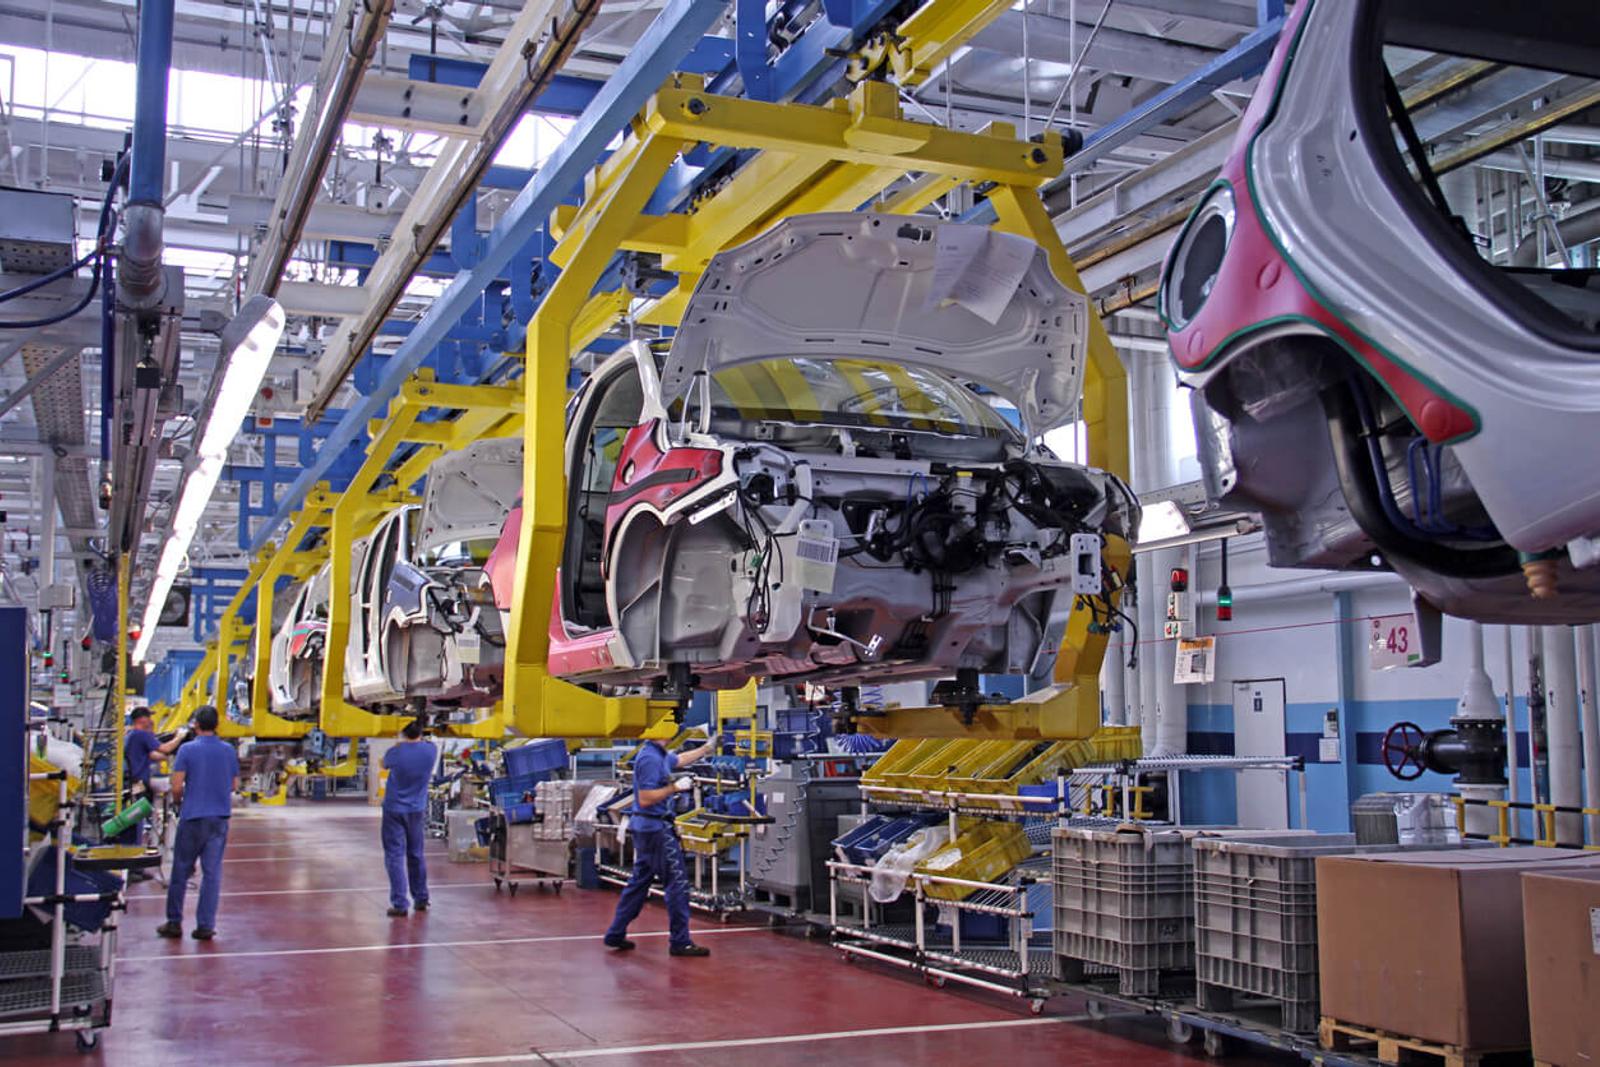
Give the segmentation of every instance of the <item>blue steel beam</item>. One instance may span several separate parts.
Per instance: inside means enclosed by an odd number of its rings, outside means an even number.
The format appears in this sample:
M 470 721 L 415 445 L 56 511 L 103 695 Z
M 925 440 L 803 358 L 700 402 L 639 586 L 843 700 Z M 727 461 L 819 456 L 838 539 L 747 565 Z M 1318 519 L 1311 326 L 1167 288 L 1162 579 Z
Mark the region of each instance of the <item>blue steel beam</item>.
M 566 138 L 513 201 L 486 240 L 481 261 L 455 278 L 392 356 L 376 389 L 352 407 L 319 452 L 315 463 L 304 469 L 285 495 L 276 512 L 256 532 L 250 549 L 258 552 L 285 521 L 327 468 L 364 430 L 368 421 L 383 416 L 385 405 L 428 356 L 520 250 L 527 246 L 557 204 L 580 183 L 616 133 L 633 118 L 722 13 L 725 0 L 671 0 L 592 101 Z
M 556 74 L 547 89 L 534 100 L 531 110 L 538 113 L 575 117 L 581 114 L 594 99 L 603 84 L 603 80 Z M 408 73 L 412 79 L 470 88 L 479 85 L 489 65 L 466 60 L 414 54 L 410 59 Z M 686 73 L 713 74 L 723 71 L 733 61 L 733 41 L 718 37 L 703 37 L 673 68 Z

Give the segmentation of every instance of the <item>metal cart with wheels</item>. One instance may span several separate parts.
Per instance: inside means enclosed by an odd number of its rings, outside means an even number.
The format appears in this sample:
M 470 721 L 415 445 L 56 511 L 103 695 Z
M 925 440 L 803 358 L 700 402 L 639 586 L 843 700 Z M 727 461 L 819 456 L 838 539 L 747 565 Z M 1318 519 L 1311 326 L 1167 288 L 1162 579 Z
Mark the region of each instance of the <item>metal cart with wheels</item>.
M 496 808 L 490 811 L 489 852 L 489 867 L 497 892 L 504 886 L 514 897 L 522 881 L 528 881 L 559 894 L 570 870 L 570 841 L 562 839 L 541 839 L 534 835 L 534 822 L 511 823 L 503 809 Z

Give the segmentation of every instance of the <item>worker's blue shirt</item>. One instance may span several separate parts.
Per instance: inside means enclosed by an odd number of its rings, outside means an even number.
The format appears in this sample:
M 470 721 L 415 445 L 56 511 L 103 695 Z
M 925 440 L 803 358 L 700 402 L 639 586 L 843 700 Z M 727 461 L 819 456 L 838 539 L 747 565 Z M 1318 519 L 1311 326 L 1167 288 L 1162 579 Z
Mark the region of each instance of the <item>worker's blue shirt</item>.
M 209 817 L 230 817 L 233 785 L 240 768 L 237 754 L 232 746 L 214 735 L 203 735 L 183 745 L 178 749 L 173 765 L 173 774 L 184 773 L 181 820 Z
M 389 772 L 383 804 L 384 811 L 400 814 L 426 811 L 428 790 L 437 758 L 437 747 L 430 741 L 400 742 L 384 753 L 382 765 Z
M 151 755 L 159 746 L 159 740 L 153 731 L 146 729 L 134 729 L 126 736 L 124 749 L 128 782 L 138 781 L 148 786 L 151 777 L 152 763 Z
M 635 831 L 659 830 L 670 816 L 671 796 L 653 805 L 642 805 L 639 798 L 642 791 L 660 789 L 668 786 L 678 765 L 678 755 L 668 752 L 658 741 L 650 740 L 642 746 L 633 760 L 634 797 L 630 812 L 632 816 L 631 822 Z

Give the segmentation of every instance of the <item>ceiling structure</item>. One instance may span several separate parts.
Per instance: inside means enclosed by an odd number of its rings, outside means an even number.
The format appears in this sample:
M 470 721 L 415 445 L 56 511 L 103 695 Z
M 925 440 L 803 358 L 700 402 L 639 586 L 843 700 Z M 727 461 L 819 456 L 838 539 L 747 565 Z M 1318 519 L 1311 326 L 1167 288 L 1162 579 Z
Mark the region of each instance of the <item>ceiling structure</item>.
M 476 230 L 488 229 L 563 135 L 590 88 L 614 73 L 665 5 L 654 0 L 615 0 L 591 10 L 530 0 L 399 0 L 378 28 L 370 60 L 327 158 L 277 293 L 291 320 L 256 407 L 260 432 L 293 427 L 306 410 L 341 409 L 362 384 L 349 368 L 369 350 L 389 352 L 453 277 L 451 214 L 462 195 L 476 205 Z M 1227 76 L 1229 58 L 1259 45 L 1258 4 L 1234 0 L 1037 0 L 1003 11 L 903 96 L 908 117 L 968 130 L 1003 121 L 1026 133 L 1077 131 L 1095 147 L 1069 160 L 1068 174 L 1047 189 L 1047 204 L 1128 359 L 1164 359 L 1160 327 L 1148 305 L 1163 252 L 1186 213 L 1224 158 L 1255 79 Z M 217 331 L 252 285 L 251 262 L 283 235 L 274 224 L 297 134 L 312 116 L 312 86 L 363 33 L 373 10 L 335 0 L 178 0 L 167 151 L 166 242 L 169 263 L 185 268 L 179 416 L 169 421 L 144 523 L 141 564 L 156 552 L 219 352 Z M 100 330 L 95 308 L 48 330 L 0 334 L 0 581 L 0 596 L 36 604 L 45 586 L 78 583 L 104 550 L 105 513 L 96 499 L 100 450 Z M 80 251 L 93 240 L 110 161 L 123 149 L 131 115 L 136 7 L 132 0 L 0 0 L 0 185 L 73 196 Z M 1397 51 L 1390 63 L 1408 93 L 1443 86 L 1418 128 L 1441 154 L 1490 143 L 1462 174 L 1496 173 L 1516 205 L 1533 196 L 1508 129 L 1550 105 L 1572 105 L 1570 117 L 1551 135 L 1545 165 L 1576 205 L 1596 189 L 1595 128 L 1586 124 L 1577 79 L 1530 80 L 1525 71 L 1464 71 L 1465 61 Z M 190 572 L 244 567 L 248 560 L 240 504 L 271 513 L 259 483 L 224 476 L 190 552 Z M 298 436 L 245 431 L 229 456 L 233 471 L 302 463 Z M 820 17 L 821 0 L 765 5 L 773 55 Z M 49 313 L 89 285 L 85 277 L 6 304 L 9 318 Z M 530 79 L 548 56 L 566 80 L 529 103 Z M 1182 100 L 1123 136 L 1118 123 L 1181 89 Z M 1526 224 L 1514 211 L 1487 223 L 1505 231 L 1495 248 L 1509 255 Z M 175 627 L 160 633 L 151 656 L 195 644 L 192 631 Z M 707 70 L 731 55 L 735 5 L 710 32 L 730 46 Z M 57 613 L 69 635 L 88 627 L 82 594 L 75 611 Z M 42 544 L 50 505 L 58 510 L 54 543 Z M 0 291 L 27 279 L 0 273 Z

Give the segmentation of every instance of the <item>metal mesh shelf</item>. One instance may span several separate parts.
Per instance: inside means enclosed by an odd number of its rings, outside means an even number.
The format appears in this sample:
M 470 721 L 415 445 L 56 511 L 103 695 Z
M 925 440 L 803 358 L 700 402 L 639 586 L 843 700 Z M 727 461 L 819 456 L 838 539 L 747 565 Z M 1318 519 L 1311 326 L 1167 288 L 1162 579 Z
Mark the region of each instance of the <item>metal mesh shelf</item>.
M 0 981 L 0 1018 L 35 1015 L 49 1012 L 51 1004 L 51 984 L 49 976 Z M 61 1006 L 64 1011 L 80 1008 L 94 1008 L 107 998 L 104 974 L 97 970 L 91 972 L 70 974 L 64 977 L 62 985 Z
M 48 977 L 50 973 L 50 950 L 44 949 L 0 953 L 0 982 L 39 977 Z M 65 972 L 70 975 L 92 972 L 100 970 L 100 950 L 97 946 L 81 945 L 68 945 L 65 951 Z

